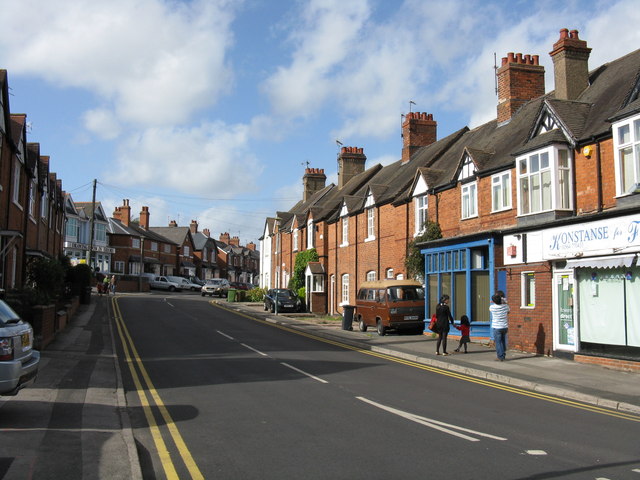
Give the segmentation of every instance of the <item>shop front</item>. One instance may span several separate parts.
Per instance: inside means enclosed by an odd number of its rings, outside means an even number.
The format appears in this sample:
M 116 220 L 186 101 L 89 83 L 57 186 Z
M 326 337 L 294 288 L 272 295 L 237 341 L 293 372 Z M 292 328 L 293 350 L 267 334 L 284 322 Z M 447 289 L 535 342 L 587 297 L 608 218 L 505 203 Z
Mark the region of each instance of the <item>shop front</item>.
M 567 352 L 634 360 L 640 359 L 640 236 L 640 214 L 610 218 L 586 223 L 578 223 L 526 234 L 527 256 L 525 261 L 548 260 L 553 266 L 552 286 L 553 318 L 553 347 L 556 352 Z M 505 243 L 512 242 L 513 238 L 504 237 Z
M 496 241 L 492 236 L 447 245 L 429 241 L 421 251 L 425 258 L 425 318 L 430 318 L 435 311 L 439 298 L 445 294 L 449 295 L 452 314 L 457 321 L 465 314 L 470 318 L 472 326 L 471 335 L 476 338 L 491 338 L 489 310 L 490 298 L 496 288 L 506 291 L 506 271 L 496 269 Z

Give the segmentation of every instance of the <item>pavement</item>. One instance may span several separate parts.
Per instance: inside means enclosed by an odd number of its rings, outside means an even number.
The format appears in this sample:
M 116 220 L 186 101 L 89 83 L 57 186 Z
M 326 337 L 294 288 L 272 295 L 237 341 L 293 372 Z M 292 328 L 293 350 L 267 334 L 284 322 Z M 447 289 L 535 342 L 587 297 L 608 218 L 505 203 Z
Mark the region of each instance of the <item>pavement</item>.
M 0 480 L 32 478 L 142 479 L 133 432 L 128 415 L 121 374 L 116 356 L 114 327 L 107 314 L 107 299 L 93 294 L 90 305 L 81 305 L 78 313 L 42 354 L 39 374 L 35 384 L 21 391 L 14 397 L 0 397 Z M 375 331 L 343 330 L 340 322 L 323 323 L 315 316 L 275 315 L 264 311 L 260 303 L 229 303 L 222 299 L 217 302 L 220 306 L 243 314 L 351 346 L 454 372 L 535 392 L 608 408 L 640 416 L 640 374 L 609 369 L 602 366 L 577 363 L 571 360 L 508 351 L 506 362 L 496 362 L 495 350 L 484 344 L 470 343 L 467 353 L 452 353 L 459 342 L 449 339 L 449 356 L 435 356 L 436 339 L 429 335 L 390 334 L 380 337 Z

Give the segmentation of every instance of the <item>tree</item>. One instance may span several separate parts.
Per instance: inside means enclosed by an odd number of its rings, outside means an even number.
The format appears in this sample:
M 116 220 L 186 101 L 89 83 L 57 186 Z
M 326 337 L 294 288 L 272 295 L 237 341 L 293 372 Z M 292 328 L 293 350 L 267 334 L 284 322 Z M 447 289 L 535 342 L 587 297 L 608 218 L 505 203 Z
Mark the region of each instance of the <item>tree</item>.
M 295 292 L 297 292 L 300 288 L 305 286 L 305 271 L 309 262 L 316 262 L 320 259 L 315 248 L 314 248 L 297 253 L 296 257 L 293 274 L 287 287 Z
M 416 278 L 424 281 L 425 264 L 424 261 L 424 255 L 420 253 L 420 249 L 418 244 L 437 239 L 442 238 L 442 234 L 439 224 L 428 220 L 425 226 L 424 233 L 414 238 L 410 243 L 407 250 L 407 254 L 405 258 L 405 266 L 408 278 Z

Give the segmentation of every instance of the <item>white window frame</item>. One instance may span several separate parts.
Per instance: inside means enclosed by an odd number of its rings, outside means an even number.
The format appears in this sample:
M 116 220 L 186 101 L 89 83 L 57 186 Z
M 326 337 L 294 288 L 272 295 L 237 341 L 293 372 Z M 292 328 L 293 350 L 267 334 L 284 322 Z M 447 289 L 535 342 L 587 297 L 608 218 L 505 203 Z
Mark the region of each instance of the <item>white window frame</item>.
M 95 226 L 95 240 L 97 241 L 106 243 L 107 241 L 106 229 L 106 224 L 100 223 L 96 223 Z
M 163 249 L 164 253 L 171 253 L 171 245 L 169 244 L 164 244 L 164 245 Z
M 394 269 L 392 268 L 388 268 L 386 271 L 386 278 L 389 279 L 393 279 L 394 277 Z
M 419 196 L 414 197 L 415 225 L 414 232 L 416 236 L 424 233 L 428 219 L 428 194 L 418 195 Z
M 349 218 L 348 216 L 344 216 L 343 215 L 341 223 L 342 233 L 341 239 L 342 237 L 342 243 L 341 241 L 340 247 L 344 247 L 349 245 L 348 237 L 349 231 Z
M 477 190 L 477 182 L 475 181 L 462 185 L 461 190 L 461 217 L 463 220 L 478 217 Z
M 31 219 L 36 219 L 36 197 L 35 197 L 37 190 L 37 183 L 35 179 L 30 180 L 29 193 L 29 204 L 28 209 L 29 215 Z
M 47 219 L 49 215 L 49 204 L 48 189 L 46 183 L 44 187 L 43 186 L 43 191 L 41 199 L 41 208 L 40 215 L 42 219 Z
M 310 249 L 314 248 L 314 241 L 315 237 L 314 233 L 314 224 L 313 220 L 309 220 L 307 224 L 307 250 Z
M 491 176 L 491 184 L 492 204 L 491 202 L 492 213 L 508 210 L 512 208 L 511 181 L 511 171 L 507 171 Z
M 349 274 L 343 274 L 341 277 L 341 297 L 342 301 L 341 301 L 340 305 L 345 305 L 349 304 Z
M 113 267 L 113 272 L 116 273 L 125 273 L 124 270 L 125 261 L 115 261 L 112 263 Z
M 21 207 L 19 202 L 20 198 L 20 189 L 22 170 L 22 164 L 17 157 L 14 162 L 13 181 L 13 185 L 12 200 L 14 204 Z
M 376 281 L 376 271 L 372 270 L 373 271 L 368 271 L 366 274 L 366 281 Z
M 191 256 L 190 251 L 190 247 L 186 245 L 184 245 L 183 248 L 183 256 L 185 257 L 189 257 Z
M 136 237 L 132 237 L 132 248 L 140 248 L 140 238 Z
M 292 233 L 293 249 L 293 251 L 298 251 L 299 236 L 299 232 L 298 228 L 295 228 Z
M 79 227 L 78 220 L 73 217 L 69 217 L 67 223 L 65 231 L 65 235 L 68 241 L 74 242 L 78 242 L 79 238 Z
M 150 250 L 153 251 L 158 251 L 158 243 L 153 241 L 150 244 Z
M 535 308 L 536 300 L 535 272 L 531 271 L 521 272 L 521 308 L 527 309 L 531 309 Z
M 475 175 L 475 165 L 473 161 L 469 155 L 465 154 L 459 175 L 458 176 L 458 181 L 462 181 Z
M 615 165 L 616 191 L 617 196 L 624 196 L 632 194 L 640 182 L 640 115 L 636 115 L 619 122 L 614 123 L 613 128 L 614 151 Z M 624 162 L 625 158 L 621 155 L 623 150 L 629 151 L 626 157 L 630 162 Z M 624 163 L 628 163 L 627 168 L 624 168 Z M 625 177 L 631 177 L 629 180 Z M 626 130 L 627 134 L 623 134 Z
M 367 219 L 367 236 L 364 241 L 364 242 L 375 240 L 375 211 L 374 207 L 366 209 Z
M 573 206 L 572 158 L 571 152 L 566 145 L 556 144 L 526 154 L 516 158 L 518 216 L 532 215 L 557 210 L 571 211 Z

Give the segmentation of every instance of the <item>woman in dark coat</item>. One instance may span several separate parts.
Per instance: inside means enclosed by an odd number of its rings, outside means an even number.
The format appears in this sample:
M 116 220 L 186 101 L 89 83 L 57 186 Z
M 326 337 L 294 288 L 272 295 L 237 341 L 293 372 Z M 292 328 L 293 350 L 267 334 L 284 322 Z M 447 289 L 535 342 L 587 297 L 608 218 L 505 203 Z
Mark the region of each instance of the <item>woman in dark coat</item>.
M 450 324 L 454 326 L 454 321 L 449 306 L 449 295 L 443 294 L 436 308 L 436 317 L 437 321 L 436 324 L 438 337 L 436 351 L 436 355 L 440 355 L 440 347 L 442 343 L 443 355 L 448 355 L 447 350 L 447 338 L 450 328 Z

